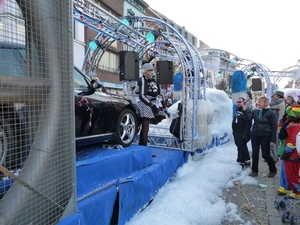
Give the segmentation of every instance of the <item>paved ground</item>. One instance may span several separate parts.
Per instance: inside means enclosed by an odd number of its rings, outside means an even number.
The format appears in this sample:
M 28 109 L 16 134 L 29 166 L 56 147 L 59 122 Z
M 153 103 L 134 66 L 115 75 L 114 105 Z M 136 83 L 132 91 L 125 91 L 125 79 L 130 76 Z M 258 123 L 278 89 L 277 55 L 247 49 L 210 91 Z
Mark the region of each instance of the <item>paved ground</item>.
M 281 161 L 279 160 L 276 164 L 278 172 L 274 178 L 268 178 L 265 176 L 269 173 L 267 164 L 260 158 L 259 167 L 259 173 L 257 177 L 258 185 L 243 185 L 239 182 L 235 182 L 235 186 L 233 188 L 225 189 L 223 197 L 227 203 L 231 202 L 237 205 L 240 218 L 244 219 L 244 223 L 237 221 L 232 221 L 228 220 L 223 222 L 222 225 L 236 225 L 240 224 L 255 225 L 276 225 L 283 224 L 281 220 L 281 215 L 287 211 L 282 209 L 278 210 L 274 207 L 274 201 L 280 202 L 282 200 L 283 196 L 277 194 L 277 189 L 279 185 L 279 181 L 280 167 Z M 298 200 L 292 199 L 291 198 L 290 203 L 296 205 L 295 209 L 289 210 L 294 217 L 294 224 L 300 224 L 300 219 L 295 218 L 299 216 L 300 208 L 297 204 L 294 203 Z M 290 224 L 290 220 L 286 220 L 286 224 Z

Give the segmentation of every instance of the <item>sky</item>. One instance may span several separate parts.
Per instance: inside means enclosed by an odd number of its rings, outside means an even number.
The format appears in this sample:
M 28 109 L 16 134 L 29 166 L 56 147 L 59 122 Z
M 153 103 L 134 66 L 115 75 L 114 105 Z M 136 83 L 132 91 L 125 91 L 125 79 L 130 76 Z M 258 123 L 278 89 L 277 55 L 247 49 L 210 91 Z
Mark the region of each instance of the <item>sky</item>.
M 300 57 L 300 45 L 299 16 L 300 0 L 290 0 L 286 1 L 282 0 L 203 0 L 199 1 L 191 0 L 187 0 L 183 1 L 179 0 L 166 1 L 158 0 L 145 0 L 150 7 L 161 13 L 179 25 L 185 27 L 188 31 L 197 36 L 198 40 L 202 40 L 212 48 L 220 49 L 231 53 L 245 59 L 262 64 L 272 71 L 280 71 L 297 64 Z

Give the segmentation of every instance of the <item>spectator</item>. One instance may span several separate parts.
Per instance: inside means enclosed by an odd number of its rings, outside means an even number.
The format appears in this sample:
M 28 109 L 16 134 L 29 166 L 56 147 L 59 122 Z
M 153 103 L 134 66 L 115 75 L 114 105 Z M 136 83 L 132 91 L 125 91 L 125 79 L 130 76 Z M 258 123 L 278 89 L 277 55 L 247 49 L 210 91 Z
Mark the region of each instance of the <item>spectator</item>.
M 284 102 L 285 100 L 286 108 L 288 106 L 297 105 L 297 103 L 294 98 L 293 96 L 289 95 L 285 97 Z M 299 100 L 299 95 L 298 98 Z
M 250 157 L 247 145 L 247 143 L 250 139 L 250 135 L 251 121 L 249 116 L 251 112 L 247 108 L 245 104 L 245 98 L 241 97 L 239 97 L 237 103 L 237 108 L 235 116 L 233 118 L 232 123 L 232 127 L 235 145 L 237 146 L 237 150 L 238 152 L 237 157 L 237 161 L 242 167 L 243 168 L 249 166 L 250 166 Z
M 294 194 L 298 195 L 295 197 L 300 197 L 300 193 L 292 183 L 299 184 L 300 159 L 300 156 L 296 148 L 296 137 L 300 130 L 300 105 L 294 106 L 288 106 L 286 110 L 287 114 L 287 120 L 283 130 L 282 135 L 285 135 L 285 146 L 284 151 L 282 155 L 282 160 L 280 178 L 280 186 L 277 191 L 282 194 L 287 194 L 292 191 L 295 190 Z
M 271 102 L 275 101 L 275 95 L 274 93 L 271 97 Z
M 285 105 L 284 96 L 284 92 L 280 91 L 276 91 L 272 96 L 273 97 L 273 101 L 271 101 L 270 106 L 270 107 L 275 113 L 277 121 L 277 123 L 278 125 L 283 116 L 285 112 Z M 271 146 L 271 155 L 274 161 L 277 162 L 278 160 L 278 142 L 277 139 L 274 146 Z
M 253 104 L 253 100 L 251 91 L 247 91 L 247 99 L 245 103 L 248 110 L 249 109 L 251 111 L 252 111 L 254 107 Z
M 298 96 L 297 104 L 300 105 L 300 93 Z
M 261 147 L 262 152 L 262 156 L 266 161 L 268 165 L 269 169 L 269 173 L 266 177 L 270 178 L 274 177 L 277 173 L 276 165 L 273 159 L 270 154 L 270 146 L 274 146 L 276 140 L 277 128 L 277 122 L 275 113 L 269 108 L 269 99 L 263 96 L 258 98 L 257 105 L 257 109 L 253 110 L 252 117 L 254 121 L 252 126 L 251 133 L 252 157 L 252 172 L 248 175 L 254 177 L 258 175 L 259 151 Z
M 284 96 L 284 92 L 280 91 L 276 91 L 274 95 L 273 94 L 274 102 L 273 100 L 270 104 L 270 108 L 275 112 L 277 120 L 278 121 L 282 118 L 285 112 L 285 105 Z
M 285 126 L 288 124 L 285 124 L 287 117 L 287 115 L 286 110 L 283 116 L 279 121 L 278 126 L 279 133 L 278 138 L 279 136 L 279 144 L 278 151 L 277 153 L 279 157 L 281 157 L 284 151 L 285 143 L 285 139 L 283 135 L 281 135 L 280 136 L 281 132 L 285 132 Z M 294 99 L 293 96 L 287 95 L 284 100 L 286 105 L 286 108 L 290 106 L 298 105 Z

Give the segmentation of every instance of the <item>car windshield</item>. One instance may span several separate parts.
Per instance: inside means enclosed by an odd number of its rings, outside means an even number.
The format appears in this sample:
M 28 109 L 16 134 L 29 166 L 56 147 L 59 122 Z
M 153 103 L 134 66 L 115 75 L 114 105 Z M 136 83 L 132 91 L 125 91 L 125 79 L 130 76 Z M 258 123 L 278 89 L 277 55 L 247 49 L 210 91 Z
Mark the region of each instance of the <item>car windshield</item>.
M 0 50 L 0 73 L 1 75 L 14 76 L 26 76 L 26 53 L 25 49 L 11 48 L 1 47 Z
M 91 79 L 85 75 L 78 71 L 79 70 L 74 68 L 74 83 L 73 81 L 75 91 L 78 92 L 86 92 L 90 90 L 91 90 L 91 87 L 88 85 L 91 83 Z M 101 86 L 102 87 L 97 88 L 93 94 L 93 96 L 100 96 L 107 95 L 105 88 Z
M 74 70 L 74 87 L 75 89 L 88 90 L 89 87 L 88 84 L 90 81 L 87 81 L 85 77 L 80 74 L 80 72 L 75 69 Z

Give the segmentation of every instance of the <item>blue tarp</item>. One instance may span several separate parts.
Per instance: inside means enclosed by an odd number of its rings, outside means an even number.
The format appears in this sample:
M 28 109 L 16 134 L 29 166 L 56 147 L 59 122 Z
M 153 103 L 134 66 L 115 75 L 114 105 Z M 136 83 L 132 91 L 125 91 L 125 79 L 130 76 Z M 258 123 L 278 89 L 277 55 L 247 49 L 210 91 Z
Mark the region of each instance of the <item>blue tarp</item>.
M 182 151 L 166 149 L 153 148 L 145 146 L 140 146 L 132 145 L 121 150 L 101 149 L 93 149 L 78 154 L 76 166 L 77 177 L 78 203 L 78 215 L 62 220 L 58 225 L 65 225 L 82 224 L 87 225 L 94 224 L 109 225 L 114 214 L 115 216 L 114 221 L 118 221 L 118 225 L 122 225 L 131 218 L 147 203 L 154 197 L 157 192 L 169 179 L 182 164 L 187 161 L 187 154 Z M 119 210 L 118 216 L 113 210 Z
M 155 196 L 158 191 L 169 179 L 175 172 L 184 162 L 184 154 L 182 151 L 174 150 L 167 150 L 157 149 L 153 148 L 152 151 L 155 156 L 153 160 L 153 165 L 150 166 L 133 174 L 131 182 L 123 183 L 119 185 L 119 207 L 119 225 L 125 224 L 132 217 L 145 205 Z
M 144 146 L 133 145 L 123 149 L 107 149 L 99 148 L 89 149 L 81 152 L 77 154 L 76 161 L 77 193 L 77 198 L 81 198 L 87 194 L 114 184 L 117 185 L 119 178 L 126 177 L 137 171 L 147 167 L 152 164 L 152 156 L 151 149 Z
M 110 225 L 110 223 L 112 218 L 113 208 L 116 199 L 117 193 L 117 189 L 115 185 L 111 187 L 106 189 L 78 202 L 78 212 L 75 214 L 66 218 L 58 223 L 58 225 L 91 225 L 93 224 Z
M 5 179 L 7 180 L 0 181 L 0 200 L 8 190 L 14 181 L 13 179 Z
M 95 147 L 77 152 L 76 165 L 77 189 L 77 207 L 78 211 L 74 214 L 64 219 L 57 224 L 62 225 L 72 225 L 76 224 L 85 225 L 95 224 L 108 225 L 113 221 L 118 221 L 118 225 L 123 225 L 128 221 L 151 200 L 162 186 L 169 180 L 179 167 L 183 165 L 188 159 L 189 153 L 178 150 L 154 148 L 144 146 L 132 145 L 123 149 L 106 149 L 99 147 Z M 212 143 L 203 149 L 198 149 L 201 151 L 229 142 L 229 135 L 225 133 L 216 135 L 213 135 Z M 14 180 L 11 179 L 0 182 L 0 190 L 3 194 L 9 187 Z

